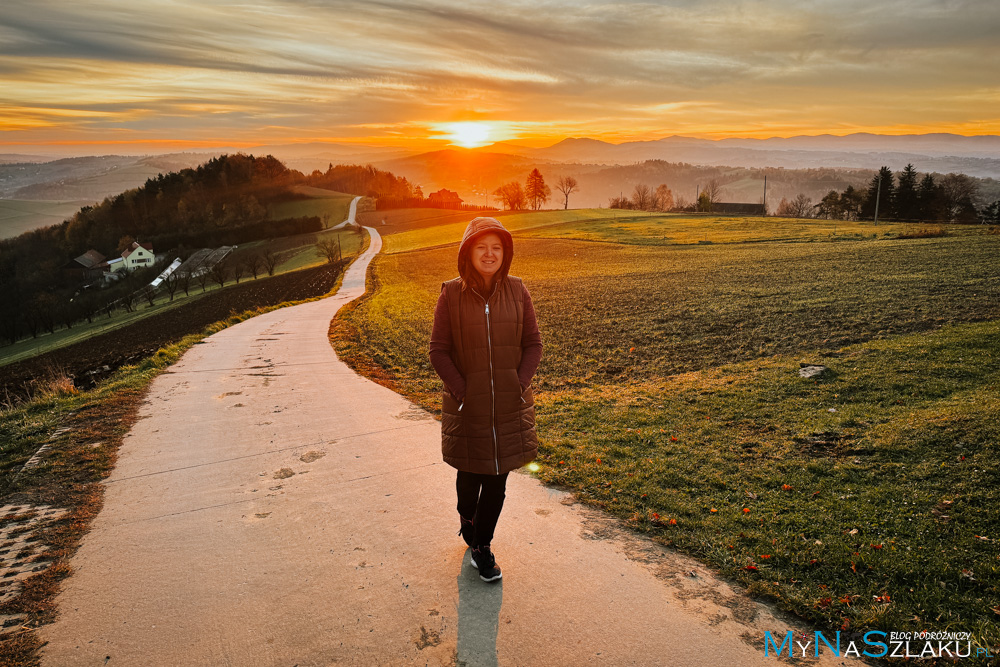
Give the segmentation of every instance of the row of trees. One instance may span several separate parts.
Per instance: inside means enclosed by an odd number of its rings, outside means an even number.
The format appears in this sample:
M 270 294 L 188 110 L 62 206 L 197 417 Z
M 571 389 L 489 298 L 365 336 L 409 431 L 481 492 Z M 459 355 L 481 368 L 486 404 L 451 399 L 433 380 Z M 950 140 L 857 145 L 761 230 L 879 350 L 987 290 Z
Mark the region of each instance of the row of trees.
M 523 210 L 529 208 L 533 210 L 539 210 L 552 196 L 551 188 L 546 184 L 543 176 L 536 167 L 528 175 L 524 187 L 517 181 L 511 181 L 500 186 L 493 193 L 505 209 L 512 210 Z M 557 181 L 556 188 L 563 196 L 564 209 L 568 209 L 569 196 L 580 189 L 576 178 L 569 176 L 561 176 Z
M 610 199 L 609 208 L 651 211 L 669 211 L 675 209 L 675 200 L 672 192 L 666 184 L 660 184 L 654 189 L 643 182 L 635 186 L 630 197 L 622 195 Z
M 977 183 L 967 175 L 951 173 L 937 178 L 931 174 L 919 175 L 911 163 L 896 175 L 884 165 L 871 180 L 867 189 L 861 190 L 850 186 L 841 192 L 832 190 L 814 207 L 809 201 L 811 211 L 822 218 L 850 220 L 874 220 L 877 208 L 879 220 L 945 222 L 969 223 L 978 221 L 986 212 L 979 212 L 980 195 Z M 782 201 L 776 215 L 796 213 L 795 217 L 809 217 L 800 200 L 809 200 L 801 195 L 793 202 Z
M 330 163 L 326 172 L 315 170 L 303 180 L 310 186 L 376 198 L 423 198 L 423 193 L 419 186 L 415 186 L 403 177 L 398 177 L 390 172 L 377 169 L 370 165 L 365 166 L 353 165 L 334 165 Z

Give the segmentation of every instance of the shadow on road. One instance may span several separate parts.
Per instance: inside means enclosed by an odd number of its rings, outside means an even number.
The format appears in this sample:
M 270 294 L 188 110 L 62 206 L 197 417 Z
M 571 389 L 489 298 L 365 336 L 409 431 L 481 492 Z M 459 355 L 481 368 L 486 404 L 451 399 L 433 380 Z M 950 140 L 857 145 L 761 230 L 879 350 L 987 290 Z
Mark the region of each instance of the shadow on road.
M 457 664 L 472 667 L 494 667 L 498 665 L 496 647 L 500 613 L 503 595 L 503 582 L 487 583 L 480 580 L 478 572 L 469 562 L 469 549 L 462 560 L 462 568 L 457 580 L 459 596 L 458 611 Z

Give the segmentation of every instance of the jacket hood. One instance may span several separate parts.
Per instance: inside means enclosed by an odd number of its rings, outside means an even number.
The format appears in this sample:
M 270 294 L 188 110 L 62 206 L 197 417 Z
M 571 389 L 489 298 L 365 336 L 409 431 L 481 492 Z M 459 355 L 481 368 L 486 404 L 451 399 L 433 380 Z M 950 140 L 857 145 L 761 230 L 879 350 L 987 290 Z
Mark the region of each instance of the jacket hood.
M 496 275 L 498 280 L 504 279 L 508 274 L 513 256 L 513 244 L 511 235 L 497 219 L 490 217 L 477 217 L 471 221 L 465 230 L 458 254 L 458 267 L 459 273 L 465 285 L 475 285 L 480 283 L 480 277 L 472 264 L 469 254 L 474 240 L 481 235 L 488 233 L 495 233 L 500 237 L 503 247 L 503 259 L 499 270 Z

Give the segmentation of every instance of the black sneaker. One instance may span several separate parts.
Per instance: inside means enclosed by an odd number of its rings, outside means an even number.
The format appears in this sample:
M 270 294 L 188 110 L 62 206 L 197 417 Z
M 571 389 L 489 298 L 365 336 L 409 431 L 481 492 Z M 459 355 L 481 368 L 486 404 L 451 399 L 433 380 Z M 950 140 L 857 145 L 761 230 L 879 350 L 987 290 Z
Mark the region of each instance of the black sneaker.
M 460 516 L 461 525 L 459 533 L 463 538 L 465 542 L 469 547 L 473 546 L 474 534 L 473 520 Z
M 495 558 L 491 551 L 489 545 L 481 547 L 472 547 L 471 565 L 479 570 L 480 578 L 486 582 L 493 582 L 502 578 L 501 569 L 497 566 Z

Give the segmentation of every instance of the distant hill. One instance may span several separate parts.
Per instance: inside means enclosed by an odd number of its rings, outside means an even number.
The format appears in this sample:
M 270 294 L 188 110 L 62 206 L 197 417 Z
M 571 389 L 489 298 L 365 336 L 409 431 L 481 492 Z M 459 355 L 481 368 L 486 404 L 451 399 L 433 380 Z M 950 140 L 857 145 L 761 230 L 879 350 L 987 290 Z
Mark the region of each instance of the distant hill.
M 41 227 L 60 223 L 69 218 L 84 205 L 92 203 L 88 201 L 43 201 L 0 199 L 0 240 L 17 236 L 24 232 Z
M 425 196 L 442 188 L 459 191 L 462 197 L 470 204 L 484 204 L 485 193 L 491 192 L 504 183 L 513 180 L 523 181 L 526 175 L 539 161 L 531 158 L 481 150 L 454 148 L 374 163 L 376 167 L 387 170 L 421 186 Z
M 1000 178 L 1000 137 L 991 135 L 969 137 L 947 134 L 890 136 L 866 134 L 854 134 L 841 137 L 830 135 L 762 139 L 732 139 L 712 140 L 674 136 L 652 141 L 639 141 L 616 144 L 585 138 L 569 138 L 545 148 L 524 148 L 505 144 L 488 147 L 480 150 L 500 150 L 541 161 L 589 164 L 627 164 L 649 160 L 662 160 L 704 165 L 759 168 L 764 167 L 780 167 L 788 169 L 838 167 L 875 170 L 886 164 L 895 171 L 911 163 L 921 172 L 964 173 L 970 176 Z
M 183 153 L 177 154 L 138 157 L 109 155 L 60 159 L 47 162 L 28 162 L 0 164 L 0 199 L 52 200 L 56 201 L 75 200 L 93 202 L 141 185 L 147 180 L 160 174 L 196 166 L 212 157 L 202 154 Z

